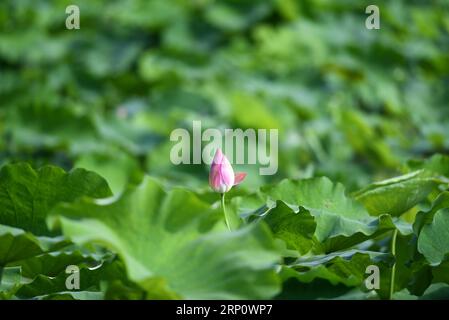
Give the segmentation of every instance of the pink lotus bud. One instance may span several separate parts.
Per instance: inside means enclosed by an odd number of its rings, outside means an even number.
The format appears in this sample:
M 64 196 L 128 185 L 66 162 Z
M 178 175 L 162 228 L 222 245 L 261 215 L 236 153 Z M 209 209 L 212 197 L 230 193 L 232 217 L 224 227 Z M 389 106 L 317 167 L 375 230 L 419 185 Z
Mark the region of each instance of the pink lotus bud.
M 233 186 L 238 184 L 242 182 L 246 176 L 246 173 L 238 173 L 234 174 L 234 171 L 229 161 L 226 157 L 222 152 L 221 149 L 217 149 L 211 166 L 209 178 L 209 183 L 211 187 L 215 192 L 222 193 L 228 192 Z

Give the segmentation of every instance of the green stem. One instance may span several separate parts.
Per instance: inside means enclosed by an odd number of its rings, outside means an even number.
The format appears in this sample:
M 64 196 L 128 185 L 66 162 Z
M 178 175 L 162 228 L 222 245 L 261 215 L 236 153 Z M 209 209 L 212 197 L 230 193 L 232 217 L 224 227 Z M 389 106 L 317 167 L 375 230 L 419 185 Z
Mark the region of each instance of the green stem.
M 221 196 L 221 202 L 223 210 L 223 213 L 225 218 L 226 224 L 229 230 L 230 232 L 231 230 L 231 226 L 229 220 L 229 218 L 227 214 L 225 203 L 225 193 L 222 193 Z
M 395 282 L 396 267 L 396 263 L 397 262 L 395 261 L 392 267 L 390 282 L 390 288 L 389 295 L 389 299 L 392 300 L 394 292 Z M 391 248 L 391 252 L 393 256 L 395 259 L 396 260 L 396 238 L 397 240 L 398 231 L 396 228 L 395 230 L 392 237 Z

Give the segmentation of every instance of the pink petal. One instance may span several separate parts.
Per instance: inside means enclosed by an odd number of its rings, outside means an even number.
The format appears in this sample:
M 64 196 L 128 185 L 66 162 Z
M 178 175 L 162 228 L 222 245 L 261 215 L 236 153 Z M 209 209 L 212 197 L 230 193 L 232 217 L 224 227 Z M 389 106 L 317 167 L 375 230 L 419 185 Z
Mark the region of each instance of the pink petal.
M 230 188 L 227 191 L 234 185 L 235 175 L 232 166 L 227 158 L 223 154 L 223 156 L 220 173 L 223 180 L 224 184 Z
M 215 169 L 211 169 L 211 171 L 209 177 L 209 184 L 212 189 L 217 192 L 220 188 L 221 181 L 219 171 Z
M 220 149 L 217 149 L 217 150 L 214 156 L 213 161 L 211 165 L 209 177 L 209 184 L 214 191 L 216 191 L 220 186 L 220 176 L 221 164 L 223 156 L 223 155 Z
M 234 185 L 238 185 L 239 184 L 246 178 L 247 174 L 248 173 L 240 172 L 235 174 Z
M 223 154 L 220 148 L 219 147 L 216 151 L 216 152 L 213 159 L 212 165 L 217 164 L 221 164 L 223 160 L 224 155 Z
M 217 149 L 211 166 L 209 178 L 209 184 L 212 189 L 216 192 L 222 193 L 227 192 L 231 189 L 234 184 L 235 180 L 234 172 L 232 167 L 229 161 L 219 148 Z

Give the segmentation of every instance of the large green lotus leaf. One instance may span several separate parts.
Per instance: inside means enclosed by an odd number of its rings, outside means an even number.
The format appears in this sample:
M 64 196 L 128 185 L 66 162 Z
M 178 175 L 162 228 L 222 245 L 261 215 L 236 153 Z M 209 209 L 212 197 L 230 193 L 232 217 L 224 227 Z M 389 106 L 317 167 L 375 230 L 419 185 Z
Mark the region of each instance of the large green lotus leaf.
M 49 233 L 46 223 L 46 218 L 50 210 L 59 202 L 70 202 L 80 197 L 85 196 L 96 198 L 103 198 L 111 196 L 112 194 L 106 181 L 95 173 L 80 169 L 76 169 L 68 173 L 62 169 L 51 166 L 45 166 L 36 171 L 29 165 L 24 163 L 3 166 L 0 172 L 0 223 L 3 224 L 23 229 L 37 235 L 48 235 Z
M 19 229 L 14 228 L 6 226 L 0 225 L 0 266 L 4 266 L 11 262 L 20 260 L 40 254 L 44 252 L 44 250 L 41 246 L 38 239 L 31 234 Z
M 130 279 L 150 289 L 156 285 L 165 289 L 167 295 L 177 296 L 188 299 L 220 299 L 269 298 L 277 293 L 279 285 L 273 266 L 280 259 L 268 229 L 260 224 L 244 228 L 234 232 L 223 232 L 224 227 L 223 223 L 217 224 L 217 219 L 221 219 L 221 210 L 212 209 L 210 205 L 200 200 L 192 193 L 183 189 L 176 189 L 166 192 L 154 179 L 147 177 L 140 186 L 130 188 L 118 198 L 96 200 L 84 198 L 70 204 L 61 205 L 55 209 L 56 219 L 50 219 L 50 224 L 61 226 L 64 233 L 76 242 L 85 242 L 92 241 L 101 243 L 119 254 L 125 262 Z
M 439 265 L 435 266 L 427 266 L 431 275 L 431 280 L 435 283 L 444 283 L 449 284 L 449 260 L 447 256 Z
M 449 214 L 448 197 L 449 193 L 446 192 L 439 197 L 435 202 L 436 203 L 426 215 L 420 215 L 418 223 L 432 221 L 429 223 L 425 224 L 420 228 L 420 232 L 418 238 L 418 251 L 422 253 L 429 263 L 434 266 L 440 264 L 444 259 L 447 254 L 449 254 Z
M 53 107 L 46 104 L 27 104 L 26 106 L 13 108 L 9 110 L 9 120 L 6 126 L 11 135 L 11 139 L 16 147 L 21 149 L 32 148 L 53 148 L 64 147 L 70 149 L 69 152 L 84 152 L 89 149 L 93 150 L 97 150 L 99 146 L 95 124 L 91 116 L 87 114 L 83 114 L 73 108 L 67 107 Z
M 327 177 L 301 180 L 283 180 L 278 185 L 262 187 L 261 191 L 273 200 L 280 200 L 293 207 L 301 207 L 308 211 L 316 220 L 317 225 L 315 235 L 320 242 L 330 237 L 344 234 L 349 236 L 367 227 L 364 220 L 370 217 L 362 207 L 345 196 L 344 191 L 344 187 L 340 184 L 333 184 Z
M 91 291 L 67 291 L 65 292 L 60 292 L 52 294 L 47 294 L 40 296 L 33 297 L 33 299 L 38 300 L 93 300 L 103 300 L 105 295 L 101 292 Z
M 437 154 L 428 159 L 424 160 L 412 160 L 407 163 L 407 169 L 415 171 L 420 169 L 424 169 L 449 178 L 449 156 L 445 155 Z
M 22 276 L 26 278 L 32 279 L 40 275 L 43 275 L 51 277 L 55 277 L 66 270 L 66 267 L 70 265 L 75 265 L 87 267 L 95 267 L 99 265 L 108 258 L 108 256 L 100 253 L 87 253 L 83 252 L 78 249 L 72 250 L 67 250 L 64 247 L 63 250 L 48 252 L 22 260 L 8 264 L 11 266 L 20 266 L 21 270 Z
M 317 245 L 317 251 L 330 252 L 345 249 L 361 243 L 369 239 L 375 239 L 380 236 L 381 236 L 390 231 L 397 229 L 400 234 L 405 236 L 413 233 L 412 225 L 404 221 L 395 219 L 388 214 L 383 214 L 366 222 L 366 228 L 361 229 L 356 233 L 350 236 L 345 235 L 341 235 L 328 239 L 322 243 Z M 321 251 L 319 249 L 321 244 Z
M 31 259 L 37 256 L 56 250 L 58 250 L 69 243 L 61 237 L 54 238 L 36 237 L 32 234 L 16 228 L 0 225 L 0 298 L 5 298 L 12 295 L 11 290 L 13 289 L 17 289 L 21 281 L 21 266 L 19 262 L 27 259 Z
M 141 288 L 127 279 L 125 266 L 122 261 L 109 253 L 104 254 L 98 253 L 87 253 L 76 250 L 74 251 L 59 251 L 42 254 L 13 264 L 18 266 L 5 268 L 8 269 L 18 268 L 20 271 L 18 276 L 14 277 L 14 290 L 10 290 L 9 294 L 21 299 L 92 299 L 103 298 L 114 299 L 118 298 L 125 299 L 140 299 L 145 296 L 145 291 Z M 73 266 L 76 265 L 79 269 L 80 288 L 76 290 L 68 290 L 66 283 L 67 278 L 71 275 L 66 272 L 67 266 Z M 11 286 L 12 278 L 5 284 Z
M 447 256 L 442 263 L 436 266 L 430 267 L 431 271 L 431 279 L 433 283 L 443 283 L 449 285 L 449 260 Z
M 4 268 L 0 267 L 0 300 L 11 299 L 14 295 L 15 291 L 17 290 L 20 285 L 21 277 L 21 271 L 20 267 L 10 267 Z
M 0 298 L 9 298 L 14 297 L 24 299 L 44 299 L 62 297 L 60 298 L 83 299 L 82 292 L 89 296 L 102 298 L 106 296 L 114 299 L 118 297 L 122 299 L 140 299 L 146 295 L 143 289 L 127 279 L 125 266 L 122 261 L 116 259 L 114 255 L 110 253 L 91 252 L 77 248 L 72 250 L 70 246 L 51 252 L 44 252 L 34 256 L 11 262 L 3 271 L 0 283 Z M 75 265 L 80 268 L 80 289 L 75 291 L 67 290 L 66 281 L 70 274 L 66 274 L 66 267 Z
M 368 117 L 364 117 L 362 113 L 346 107 L 342 108 L 335 108 L 334 114 L 341 130 L 341 132 L 345 134 L 347 142 L 352 146 L 354 152 L 367 157 L 367 160 L 380 162 L 387 167 L 397 167 L 398 161 L 393 152 L 391 152 L 391 147 L 386 143 L 384 139 L 378 139 L 375 131 L 373 127 L 369 122 Z
M 267 195 L 269 199 L 277 201 L 276 207 L 268 210 L 264 218 L 275 234 L 291 244 L 295 242 L 297 246 L 302 252 L 310 246 L 311 235 L 318 241 L 314 245 L 318 251 L 328 252 L 344 249 L 388 231 L 396 228 L 403 234 L 411 233 L 411 226 L 401 222 L 394 222 L 389 214 L 378 217 L 371 217 L 362 206 L 344 195 L 344 187 L 340 184 L 334 184 L 327 177 L 318 178 L 301 180 L 284 180 L 277 185 L 263 187 L 262 192 Z M 279 202 L 287 204 L 291 209 L 289 210 Z M 311 233 L 314 223 L 316 224 L 315 232 Z M 310 242 L 304 242 L 305 237 Z M 291 238 L 287 239 L 286 234 Z
M 371 251 L 360 250 L 355 249 L 345 251 L 337 252 L 325 255 L 320 255 L 309 257 L 300 258 L 288 265 L 289 270 L 284 276 L 288 274 L 303 282 L 309 283 L 317 278 L 325 279 L 335 285 L 340 283 L 349 286 L 356 286 L 362 284 L 363 280 L 367 278 L 366 269 L 369 265 L 377 265 L 382 264 L 386 266 L 391 265 L 394 259 L 390 254 Z M 298 273 L 291 273 L 295 271 Z
M 313 237 L 316 227 L 315 219 L 307 212 L 296 212 L 282 201 L 278 201 L 276 207 L 269 211 L 264 220 L 269 226 L 275 237 L 284 240 L 288 248 L 297 250 L 299 253 L 304 254 L 311 250 L 313 243 Z
M 101 282 L 106 281 L 119 280 L 123 282 L 127 282 L 126 277 L 126 272 L 121 262 L 115 259 L 100 259 L 95 266 L 89 266 L 83 261 L 79 261 L 77 252 L 70 254 L 65 253 L 59 256 L 57 264 L 61 266 L 57 274 L 55 267 L 50 273 L 43 270 L 30 280 L 23 278 L 21 287 L 15 291 L 15 296 L 22 299 L 36 298 L 41 299 L 48 295 L 54 295 L 58 294 L 69 295 L 74 292 L 70 290 L 66 287 L 66 282 L 71 273 L 66 273 L 66 267 L 76 265 L 79 269 L 79 273 L 80 289 L 75 291 L 82 292 L 88 292 L 100 294 L 103 298 L 104 294 L 101 289 Z M 21 277 L 27 277 L 27 272 L 23 269 Z M 47 255 L 41 259 L 49 259 L 51 258 Z M 66 263 L 63 268 L 62 263 Z M 86 261 L 88 257 L 84 257 Z M 49 261 L 48 265 L 52 264 Z
M 320 255 L 300 258 L 293 262 L 285 266 L 281 270 L 281 276 L 284 281 L 284 286 L 296 280 L 298 287 L 307 292 L 296 292 L 292 298 L 310 298 L 310 291 L 314 286 L 326 288 L 317 292 L 313 293 L 313 298 L 335 298 L 340 295 L 345 294 L 352 288 L 358 288 L 357 290 L 367 291 L 364 282 L 369 275 L 366 271 L 367 267 L 371 265 L 375 265 L 379 267 L 381 274 L 387 270 L 391 266 L 394 259 L 390 254 L 356 249 L 352 249 L 325 255 Z M 385 285 L 384 280 L 381 276 L 381 287 Z
M 439 211 L 449 207 L 449 192 L 445 191 L 445 192 L 440 193 L 433 203 L 431 209 L 427 211 L 421 211 L 417 213 L 413 227 L 415 234 L 419 235 L 421 231 L 424 226 L 432 223 L 434 219 L 435 214 Z
M 405 175 L 382 181 L 374 183 L 359 191 L 354 195 L 356 199 L 362 202 L 370 214 L 374 215 L 389 214 L 393 216 L 399 216 L 407 211 L 425 199 L 431 192 L 435 190 L 442 181 L 434 176 L 429 171 L 420 170 Z
M 333 285 L 328 281 L 324 279 L 317 278 L 313 281 L 309 283 L 299 281 L 298 279 L 293 276 L 287 279 L 283 282 L 282 291 L 275 299 L 286 300 L 302 300 L 325 299 L 333 299 L 345 294 L 353 288 L 342 284 Z
M 30 233 L 20 229 L 2 225 L 0 225 L 0 266 L 6 266 L 7 264 L 23 260 L 43 253 L 58 250 L 68 244 L 67 240 L 66 240 L 61 237 L 50 238 L 44 237 L 36 237 Z
M 408 268 L 404 274 L 403 270 L 410 264 L 410 259 L 407 264 L 403 267 L 399 263 L 397 264 L 396 275 L 408 280 L 407 286 L 406 287 L 410 293 L 417 296 L 421 296 L 432 283 L 433 279 L 433 273 L 432 266 L 428 265 L 427 260 L 425 263 L 419 262 L 415 262 L 411 263 L 412 268 Z
M 449 286 L 444 284 L 432 284 L 426 291 L 422 296 L 417 299 L 421 300 L 448 300 L 449 298 Z

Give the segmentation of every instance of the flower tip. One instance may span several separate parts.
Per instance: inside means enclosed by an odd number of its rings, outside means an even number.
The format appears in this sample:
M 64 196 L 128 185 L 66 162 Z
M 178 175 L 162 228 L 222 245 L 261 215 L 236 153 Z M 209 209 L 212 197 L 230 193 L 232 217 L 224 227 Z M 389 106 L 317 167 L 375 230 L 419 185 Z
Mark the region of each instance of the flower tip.
M 213 161 L 214 164 L 221 164 L 223 161 L 224 154 L 223 154 L 221 149 L 219 148 L 217 148 L 217 149 L 214 156 Z
M 240 172 L 235 174 L 234 185 L 238 185 L 239 184 L 246 178 L 247 174 L 248 173 Z

